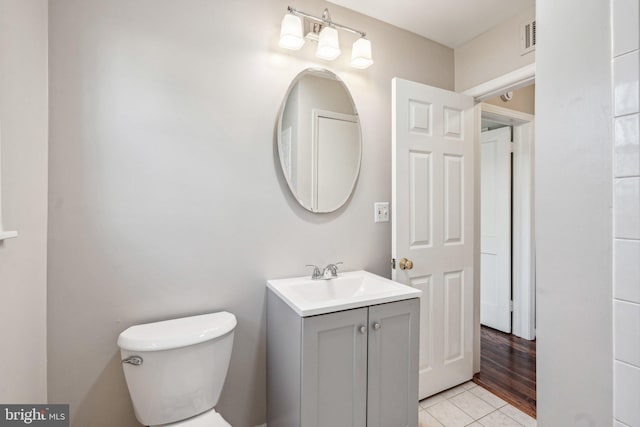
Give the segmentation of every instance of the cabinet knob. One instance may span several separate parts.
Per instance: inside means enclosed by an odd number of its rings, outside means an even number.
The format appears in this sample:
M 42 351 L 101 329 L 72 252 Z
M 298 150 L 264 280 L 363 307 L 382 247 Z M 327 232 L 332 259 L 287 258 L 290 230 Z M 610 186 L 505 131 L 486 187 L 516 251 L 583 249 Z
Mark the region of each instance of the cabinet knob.
M 361 326 L 359 329 L 359 331 L 363 334 L 365 334 L 367 331 L 367 327 L 365 326 Z
M 399 263 L 400 269 L 403 270 L 411 270 L 413 267 L 413 262 L 410 260 L 406 258 L 402 258 Z
M 379 322 L 375 322 L 373 326 L 374 330 L 379 330 L 381 328 L 381 324 Z

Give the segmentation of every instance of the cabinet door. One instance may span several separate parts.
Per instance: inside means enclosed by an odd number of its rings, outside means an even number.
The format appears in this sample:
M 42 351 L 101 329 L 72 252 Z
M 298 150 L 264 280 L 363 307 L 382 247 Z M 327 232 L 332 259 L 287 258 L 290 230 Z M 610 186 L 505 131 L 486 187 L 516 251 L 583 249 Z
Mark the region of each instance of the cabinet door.
M 303 318 L 301 427 L 366 427 L 367 369 L 367 308 L 363 308 L 322 315 Z
M 369 307 L 368 377 L 368 427 L 418 427 L 418 361 L 419 329 L 419 298 Z

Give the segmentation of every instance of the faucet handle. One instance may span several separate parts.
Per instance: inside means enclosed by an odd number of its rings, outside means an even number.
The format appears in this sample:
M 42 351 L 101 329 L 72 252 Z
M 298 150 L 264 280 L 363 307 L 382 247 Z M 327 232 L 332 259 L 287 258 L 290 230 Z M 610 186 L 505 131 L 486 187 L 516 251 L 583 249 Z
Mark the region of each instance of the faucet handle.
M 320 271 L 319 267 L 311 264 L 312 265 L 306 265 L 306 267 L 312 267 L 313 269 L 312 275 L 312 279 L 317 279 L 321 277 L 322 277 L 322 273 Z

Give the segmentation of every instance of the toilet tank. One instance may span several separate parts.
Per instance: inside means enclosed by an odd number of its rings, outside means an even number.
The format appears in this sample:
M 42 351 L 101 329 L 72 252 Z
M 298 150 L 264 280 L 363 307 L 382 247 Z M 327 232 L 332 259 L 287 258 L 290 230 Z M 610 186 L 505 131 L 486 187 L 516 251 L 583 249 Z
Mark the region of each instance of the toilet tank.
M 118 345 L 121 349 L 123 370 L 138 422 L 150 426 L 169 423 L 195 416 L 214 407 L 217 403 L 226 377 L 233 345 L 234 329 L 237 323 L 234 315 L 227 312 L 214 313 L 133 326 L 121 333 L 118 339 Z

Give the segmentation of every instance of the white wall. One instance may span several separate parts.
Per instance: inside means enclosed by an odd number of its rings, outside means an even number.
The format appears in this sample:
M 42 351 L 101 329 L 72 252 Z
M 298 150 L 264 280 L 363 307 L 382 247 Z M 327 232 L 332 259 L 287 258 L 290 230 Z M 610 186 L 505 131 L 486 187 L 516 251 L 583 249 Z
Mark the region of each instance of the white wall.
M 47 0 L 0 0 L 0 121 L 2 125 L 2 204 L 5 229 L 19 231 L 19 237 L 0 242 L 0 336 L 2 340 L 0 355 L 0 403 L 33 403 L 46 402 L 46 311 L 47 163 L 48 104 L 47 87 Z
M 612 165 L 611 48 L 609 3 L 598 0 L 537 0 L 538 44 L 536 54 L 536 157 L 535 161 L 537 268 L 537 406 L 538 424 L 542 426 L 606 426 L 612 424 L 612 261 Z
M 614 255 L 613 259 L 614 273 L 613 311 L 614 315 L 614 416 L 620 426 L 640 426 L 640 137 L 640 91 L 639 87 L 640 71 L 639 31 L 640 25 L 640 9 L 638 0 L 612 0 L 613 23 L 612 27 L 613 43 L 613 82 L 614 104 L 613 116 L 614 124 L 614 164 L 613 168 L 614 218 Z
M 317 15 L 328 6 L 335 20 L 366 31 L 373 44 L 375 64 L 366 72 L 348 68 L 350 35 L 341 33 L 345 53 L 337 62 L 316 61 L 313 44 L 294 54 L 277 47 L 280 23 L 289 2 L 249 0 L 222 3 L 209 0 L 57 0 L 50 3 L 50 217 L 49 238 L 49 401 L 71 402 L 72 426 L 137 426 L 129 401 L 116 344 L 117 335 L 131 324 L 226 309 L 236 314 L 239 321 L 231 367 L 218 409 L 236 427 L 256 426 L 265 422 L 265 280 L 311 273 L 304 265 L 344 261 L 344 270 L 365 269 L 389 277 L 391 225 L 373 223 L 373 202 L 391 199 L 390 128 L 391 78 L 395 76 L 453 90 L 453 50 L 410 33 L 318 0 L 299 1 L 294 6 Z M 275 148 L 276 118 L 290 81 L 306 66 L 331 67 L 349 86 L 360 115 L 363 132 L 362 170 L 352 198 L 337 212 L 323 215 L 307 213 L 293 198 L 282 175 Z
M 455 49 L 455 91 L 461 92 L 520 68 L 535 63 L 535 51 L 521 55 L 520 28 L 522 24 L 535 16 L 535 9 L 531 8 L 526 10 Z

